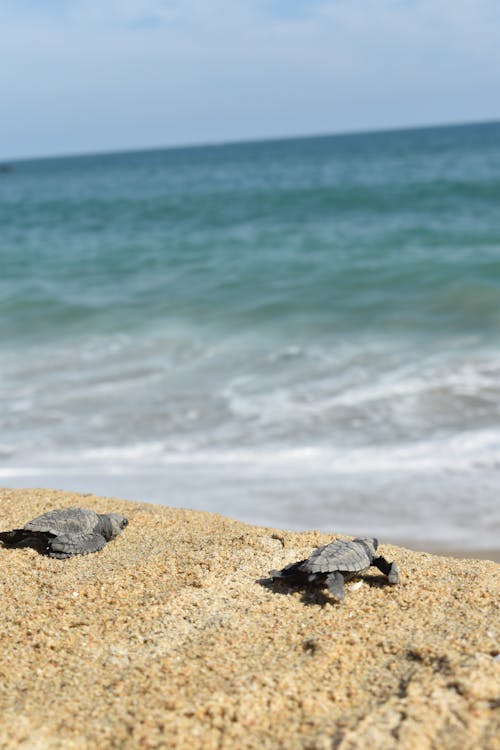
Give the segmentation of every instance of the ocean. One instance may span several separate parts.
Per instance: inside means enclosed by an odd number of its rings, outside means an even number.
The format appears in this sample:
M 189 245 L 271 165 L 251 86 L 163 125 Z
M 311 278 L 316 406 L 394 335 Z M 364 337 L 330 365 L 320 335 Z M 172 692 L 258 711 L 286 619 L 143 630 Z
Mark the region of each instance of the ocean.
M 498 548 L 500 535 L 500 122 L 471 125 L 20 161 L 0 173 L 0 483 L 14 487 L 53 487 L 213 511 L 258 524 L 369 536 L 428 549 Z

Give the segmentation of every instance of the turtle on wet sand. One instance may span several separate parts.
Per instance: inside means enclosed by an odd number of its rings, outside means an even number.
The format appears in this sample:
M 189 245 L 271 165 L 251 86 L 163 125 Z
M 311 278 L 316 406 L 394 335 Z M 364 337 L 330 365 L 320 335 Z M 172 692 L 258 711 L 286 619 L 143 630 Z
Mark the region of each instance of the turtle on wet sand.
M 309 558 L 288 565 L 281 570 L 270 570 L 270 575 L 273 580 L 283 580 L 290 583 L 305 586 L 311 584 L 326 585 L 331 594 L 339 600 L 344 599 L 344 582 L 365 573 L 372 566 L 377 567 L 382 573 L 388 577 L 388 582 L 393 585 L 399 583 L 399 572 L 396 563 L 389 563 L 383 556 L 377 556 L 378 540 L 373 538 L 357 538 L 351 541 L 336 540 L 313 551 Z
M 63 559 L 79 554 L 83 555 L 96 552 L 104 547 L 107 542 L 117 537 L 128 524 L 128 520 L 122 515 L 115 513 L 99 514 L 92 510 L 72 507 L 47 512 L 26 523 L 23 528 L 0 532 L 0 539 L 6 547 L 31 547 L 48 556 Z

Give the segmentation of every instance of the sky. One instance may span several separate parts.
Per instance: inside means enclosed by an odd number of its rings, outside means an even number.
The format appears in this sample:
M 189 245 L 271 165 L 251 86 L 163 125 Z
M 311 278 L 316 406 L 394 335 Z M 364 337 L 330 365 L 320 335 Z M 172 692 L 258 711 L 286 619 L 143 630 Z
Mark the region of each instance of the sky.
M 28 157 L 319 134 L 500 119 L 500 2 L 496 0 L 0 0 L 0 160 Z

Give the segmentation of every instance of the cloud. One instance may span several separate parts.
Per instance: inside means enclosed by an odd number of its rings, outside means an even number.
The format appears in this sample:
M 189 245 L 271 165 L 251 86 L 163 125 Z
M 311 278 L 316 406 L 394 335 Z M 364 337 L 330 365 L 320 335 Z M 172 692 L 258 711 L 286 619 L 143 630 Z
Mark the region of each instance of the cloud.
M 1 69 L 12 71 L 3 88 L 3 111 L 8 113 L 0 124 L 0 140 L 26 152 L 122 147 L 358 129 L 405 124 L 498 117 L 497 74 L 500 58 L 496 29 L 500 20 L 500 7 L 495 0 L 337 0 L 287 0 L 286 5 L 275 0 L 180 0 L 48 0 L 43 4 L 25 1 L 1 5 L 0 24 L 4 31 L 0 55 Z

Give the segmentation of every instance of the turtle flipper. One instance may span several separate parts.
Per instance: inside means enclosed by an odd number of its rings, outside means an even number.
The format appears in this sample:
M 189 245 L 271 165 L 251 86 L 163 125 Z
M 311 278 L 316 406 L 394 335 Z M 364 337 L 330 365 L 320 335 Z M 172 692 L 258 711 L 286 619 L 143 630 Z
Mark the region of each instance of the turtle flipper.
M 0 540 L 4 546 L 9 547 L 14 547 L 18 545 L 24 541 L 30 535 L 23 529 L 16 529 L 8 531 L 0 532 Z
M 29 529 L 22 528 L 3 532 L 0 532 L 0 540 L 5 547 L 12 548 L 18 548 L 29 547 L 43 553 L 46 549 L 48 541 L 52 535 L 44 531 L 36 531 Z
M 303 571 L 302 567 L 305 560 L 302 560 L 295 563 L 291 563 L 280 570 L 273 570 L 269 571 L 269 576 L 274 580 L 285 580 L 290 583 L 298 583 L 307 581 L 308 575 Z
M 388 577 L 388 580 L 391 585 L 399 584 L 399 572 L 397 564 L 395 562 L 389 563 L 385 558 L 380 556 L 376 558 L 372 561 L 372 565 L 378 568 L 382 573 Z
M 326 577 L 325 581 L 330 592 L 334 596 L 340 601 L 344 598 L 344 576 L 338 571 L 336 571 L 331 573 Z
M 391 585 L 395 585 L 399 583 L 399 570 L 397 565 L 394 561 L 390 565 L 390 570 L 388 574 L 388 580 Z
M 78 554 L 83 555 L 99 551 L 106 545 L 106 539 L 101 535 L 97 533 L 83 533 L 79 534 L 70 534 L 60 535 L 48 541 L 46 552 L 50 557 L 64 559 Z

